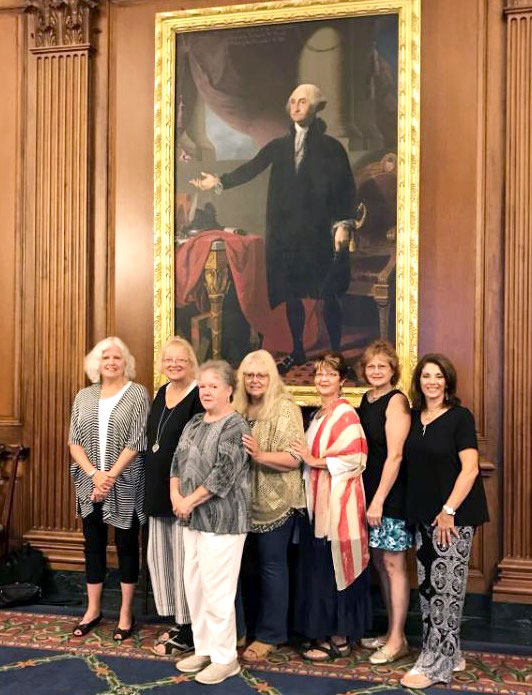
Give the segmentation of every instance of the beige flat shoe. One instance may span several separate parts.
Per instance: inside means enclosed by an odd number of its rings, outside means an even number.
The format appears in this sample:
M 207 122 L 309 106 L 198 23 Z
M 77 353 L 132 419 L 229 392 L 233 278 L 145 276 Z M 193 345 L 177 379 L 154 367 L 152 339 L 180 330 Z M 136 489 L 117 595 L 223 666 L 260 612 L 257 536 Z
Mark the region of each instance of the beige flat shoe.
M 384 646 L 387 640 L 385 635 L 380 635 L 382 636 L 360 638 L 360 644 L 363 648 L 370 649 L 378 649 Z
M 277 646 L 272 644 L 262 642 L 258 640 L 255 640 L 247 647 L 242 656 L 243 659 L 249 662 L 256 662 L 264 659 L 277 649 Z
M 430 679 L 417 670 L 418 669 L 413 668 L 401 679 L 400 683 L 405 687 L 417 689 L 424 689 L 433 685 L 438 682 Z
M 388 649 L 384 646 L 373 653 L 369 658 L 370 663 L 377 665 L 391 663 L 409 654 L 409 648 L 407 643 L 404 643 L 397 651 L 393 652 Z

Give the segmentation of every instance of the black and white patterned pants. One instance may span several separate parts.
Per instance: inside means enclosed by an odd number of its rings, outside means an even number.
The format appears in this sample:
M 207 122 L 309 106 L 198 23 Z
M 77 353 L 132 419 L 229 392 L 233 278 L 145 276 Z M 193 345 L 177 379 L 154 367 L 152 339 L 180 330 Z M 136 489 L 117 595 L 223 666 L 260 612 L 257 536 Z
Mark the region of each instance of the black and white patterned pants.
M 428 524 L 418 524 L 416 531 L 417 565 L 419 590 L 423 627 L 423 642 L 422 649 L 414 668 L 431 680 L 448 683 L 452 678 L 453 668 L 461 661 L 460 638 L 460 627 L 467 582 L 469 560 L 474 532 L 474 526 L 456 526 L 460 538 L 453 536 L 450 546 L 444 548 L 436 542 L 436 529 Z
M 178 524 L 177 518 L 167 517 L 149 517 L 149 533 L 147 553 L 147 559 L 157 612 L 162 616 L 175 615 L 176 624 L 189 624 L 191 620 L 186 598 L 183 575 L 184 563 L 183 527 Z

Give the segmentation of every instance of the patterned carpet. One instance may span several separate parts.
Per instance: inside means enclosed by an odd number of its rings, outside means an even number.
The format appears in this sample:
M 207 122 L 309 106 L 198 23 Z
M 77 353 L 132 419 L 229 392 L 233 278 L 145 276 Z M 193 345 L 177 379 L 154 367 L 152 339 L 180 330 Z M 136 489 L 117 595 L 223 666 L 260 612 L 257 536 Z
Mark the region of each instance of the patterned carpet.
M 252 669 L 244 668 L 239 677 L 230 679 L 213 690 L 212 686 L 201 686 L 176 671 L 172 659 L 154 656 L 150 650 L 161 625 L 143 625 L 132 640 L 118 646 L 112 639 L 113 622 L 105 619 L 97 629 L 82 639 L 71 637 L 74 618 L 60 615 L 41 615 L 12 611 L 1 611 L 0 619 L 0 693 L 41 695 L 163 695 L 179 686 L 180 695 L 201 695 L 205 692 L 214 692 L 218 695 L 251 695 L 256 692 L 265 695 L 329 695 L 374 694 L 392 695 L 407 692 L 398 685 L 400 677 L 413 663 L 414 654 L 388 666 L 372 666 L 367 660 L 369 650 L 355 649 L 349 657 L 329 663 L 317 664 L 306 662 L 295 652 L 287 647 L 280 649 Z M 498 695 L 532 695 L 532 657 L 482 652 L 466 652 L 467 670 L 458 675 L 449 686 L 431 688 L 428 692 L 453 694 L 474 692 Z

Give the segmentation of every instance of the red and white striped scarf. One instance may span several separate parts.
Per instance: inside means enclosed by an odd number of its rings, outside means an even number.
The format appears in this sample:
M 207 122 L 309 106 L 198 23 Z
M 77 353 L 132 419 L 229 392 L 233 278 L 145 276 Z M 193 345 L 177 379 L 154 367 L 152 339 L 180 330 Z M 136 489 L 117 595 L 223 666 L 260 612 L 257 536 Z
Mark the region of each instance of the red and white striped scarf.
M 349 470 L 334 477 L 334 483 L 328 469 L 312 468 L 307 479 L 307 504 L 310 516 L 314 521 L 315 538 L 326 538 L 330 541 L 338 591 L 347 588 L 367 567 L 369 560 L 368 535 L 366 521 L 365 498 L 361 475 L 365 468 L 367 455 L 367 442 L 357 414 L 346 399 L 337 399 L 321 423 L 311 445 L 311 452 L 316 458 L 336 457 L 349 464 Z

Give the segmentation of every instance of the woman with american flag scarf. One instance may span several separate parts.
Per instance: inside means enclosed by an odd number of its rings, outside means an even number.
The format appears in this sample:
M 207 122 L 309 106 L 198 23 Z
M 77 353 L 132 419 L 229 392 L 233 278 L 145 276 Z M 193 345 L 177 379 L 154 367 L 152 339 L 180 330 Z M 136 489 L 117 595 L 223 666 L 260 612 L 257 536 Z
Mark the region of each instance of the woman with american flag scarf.
M 305 462 L 304 475 L 308 515 L 301 523 L 294 603 L 294 630 L 305 638 L 302 656 L 313 661 L 321 661 L 349 656 L 353 642 L 360 638 L 371 622 L 368 569 L 369 555 L 362 473 L 366 464 L 367 442 L 356 411 L 340 393 L 347 375 L 348 367 L 341 353 L 329 352 L 315 362 L 315 384 L 321 399 L 321 408 L 314 414 L 306 433 L 306 440 L 292 446 Z

